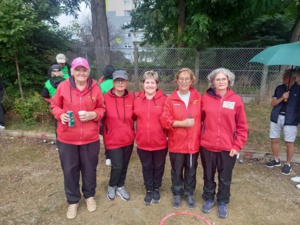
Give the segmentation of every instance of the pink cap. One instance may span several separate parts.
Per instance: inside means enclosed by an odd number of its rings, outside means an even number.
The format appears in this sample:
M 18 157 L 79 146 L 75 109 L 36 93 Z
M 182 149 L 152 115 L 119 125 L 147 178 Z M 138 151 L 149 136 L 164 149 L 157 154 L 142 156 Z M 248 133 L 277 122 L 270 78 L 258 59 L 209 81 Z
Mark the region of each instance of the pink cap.
M 70 66 L 74 69 L 79 66 L 82 66 L 88 69 L 90 68 L 89 65 L 88 61 L 84 58 L 80 57 L 77 58 L 75 58 L 72 62 L 72 66 Z

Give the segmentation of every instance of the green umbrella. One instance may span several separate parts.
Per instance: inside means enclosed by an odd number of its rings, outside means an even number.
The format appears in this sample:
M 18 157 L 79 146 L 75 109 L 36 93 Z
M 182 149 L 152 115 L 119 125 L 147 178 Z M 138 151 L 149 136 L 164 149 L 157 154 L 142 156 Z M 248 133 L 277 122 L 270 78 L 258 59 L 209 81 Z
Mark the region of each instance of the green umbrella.
M 282 44 L 273 46 L 266 49 L 261 52 L 252 58 L 249 62 L 256 62 L 261 63 L 268 66 L 275 65 L 283 65 L 300 66 L 300 43 L 298 42 L 293 42 L 295 43 Z

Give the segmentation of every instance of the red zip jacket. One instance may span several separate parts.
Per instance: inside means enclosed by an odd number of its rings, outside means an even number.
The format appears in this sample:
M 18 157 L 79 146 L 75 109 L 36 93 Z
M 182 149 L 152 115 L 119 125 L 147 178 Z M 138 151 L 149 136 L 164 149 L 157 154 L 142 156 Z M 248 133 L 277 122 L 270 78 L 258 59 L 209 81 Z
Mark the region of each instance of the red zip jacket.
M 163 111 L 163 106 L 165 101 L 167 97 L 162 91 L 158 89 L 153 99 L 149 100 L 146 97 L 144 91 L 137 92 L 134 102 L 134 113 L 137 119 L 136 135 L 136 139 L 137 147 L 140 149 L 151 151 L 160 150 L 167 148 L 167 135 L 160 122 L 160 117 Z
M 168 148 L 169 152 L 177 153 L 192 154 L 199 152 L 200 146 L 200 140 L 201 118 L 201 94 L 197 92 L 194 88 L 190 88 L 190 96 L 188 108 L 187 109 L 184 102 L 180 98 L 177 93 L 178 89 L 177 89 L 168 97 L 166 101 L 163 109 L 163 113 L 160 118 L 163 127 L 168 130 Z M 180 127 L 172 127 L 173 122 L 176 120 L 183 120 L 189 117 L 193 117 L 195 121 L 194 126 L 188 128 Z
M 244 105 L 241 97 L 234 93 L 234 90 L 228 89 L 225 95 L 222 100 L 221 96 L 217 95 L 213 89 L 209 88 L 203 97 L 202 102 L 202 117 L 203 123 L 201 139 L 201 146 L 209 150 L 218 152 L 223 151 L 230 151 L 232 148 L 239 152 L 242 149 L 246 142 L 248 137 L 248 128 L 246 114 L 244 109 Z
M 100 88 L 95 81 L 90 78 L 87 81 L 88 83 L 86 88 L 82 91 L 78 90 L 75 84 L 74 77 L 72 76 L 65 81 L 61 82 L 57 89 L 57 91 L 53 98 L 51 105 L 53 116 L 58 120 L 57 133 L 58 134 L 57 139 L 64 143 L 76 145 L 82 145 L 94 142 L 99 140 L 99 129 L 100 121 L 104 114 L 105 108 L 104 99 Z M 75 126 L 69 128 L 68 124 L 62 124 L 60 118 L 61 115 L 69 110 L 73 111 L 75 122 Z M 94 120 L 89 121 L 85 122 L 81 122 L 79 119 L 78 110 L 92 111 L 96 112 L 97 116 Z
M 134 94 L 125 90 L 125 95 L 120 97 L 114 94 L 114 89 L 112 89 L 105 94 L 104 95 L 105 103 L 107 109 L 103 121 L 103 139 L 107 150 L 115 149 L 133 144 L 135 136 L 134 131 L 133 108 L 134 98 Z

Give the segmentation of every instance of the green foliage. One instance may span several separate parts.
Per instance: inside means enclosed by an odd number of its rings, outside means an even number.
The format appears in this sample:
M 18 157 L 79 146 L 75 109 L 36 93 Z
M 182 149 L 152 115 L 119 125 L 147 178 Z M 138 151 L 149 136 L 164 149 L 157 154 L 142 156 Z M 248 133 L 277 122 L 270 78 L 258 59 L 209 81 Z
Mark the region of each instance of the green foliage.
M 38 123 L 43 123 L 44 121 L 49 119 L 50 110 L 49 105 L 39 94 L 35 92 L 31 97 L 25 97 L 24 99 L 18 98 L 14 100 L 12 111 L 20 116 L 22 120 L 24 120 L 25 123 L 29 125 L 33 125 Z
M 154 45 L 160 45 L 167 42 L 167 46 L 179 46 L 196 48 L 199 50 L 209 47 L 221 47 L 232 46 L 232 42 L 240 46 L 244 44 L 248 46 L 263 46 L 263 44 L 274 44 L 286 42 L 291 30 L 291 25 L 295 22 L 296 18 L 291 16 L 296 14 L 295 10 L 287 12 L 286 8 L 291 5 L 294 10 L 296 8 L 294 0 L 283 1 L 281 0 L 255 0 L 251 1 L 247 0 L 184 0 L 185 8 L 179 10 L 179 0 L 146 0 L 139 2 L 136 6 L 136 10 L 132 12 L 132 19 L 131 24 L 125 27 L 135 30 L 142 30 L 145 32 L 144 37 L 144 43 L 148 43 Z M 178 27 L 178 18 L 185 9 L 184 27 L 183 34 Z M 278 22 L 279 28 L 274 29 L 274 25 Z

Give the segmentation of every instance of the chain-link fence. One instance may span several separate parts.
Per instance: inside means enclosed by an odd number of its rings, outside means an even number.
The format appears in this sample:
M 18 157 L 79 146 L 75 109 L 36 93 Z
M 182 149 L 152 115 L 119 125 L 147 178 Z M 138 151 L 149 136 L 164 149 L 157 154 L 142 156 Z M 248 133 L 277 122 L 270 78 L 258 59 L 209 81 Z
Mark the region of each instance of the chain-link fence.
M 202 94 L 208 86 L 207 75 L 213 70 L 220 67 L 224 67 L 229 69 L 236 74 L 235 84 L 233 88 L 235 92 L 241 95 L 245 102 L 254 101 L 260 102 L 267 99 L 265 97 L 270 97 L 276 86 L 281 83 L 281 68 L 277 66 L 268 67 L 255 63 L 248 63 L 251 58 L 263 50 L 262 48 L 210 48 L 203 51 L 196 51 L 195 49 L 171 48 L 143 48 L 136 45 L 132 48 L 104 49 L 95 49 L 91 47 L 74 47 L 72 52 L 67 53 L 70 60 L 78 56 L 86 57 L 92 66 L 91 76 L 97 80 L 101 77 L 104 66 L 111 63 L 115 68 L 126 70 L 130 76 L 131 83 L 129 87 L 133 92 L 142 89 L 141 78 L 144 72 L 148 70 L 154 70 L 158 72 L 160 76 L 159 88 L 167 93 L 171 93 L 176 87 L 174 80 L 174 76 L 177 70 L 184 67 L 188 67 L 194 71 L 197 78 L 197 83 L 194 87 Z

